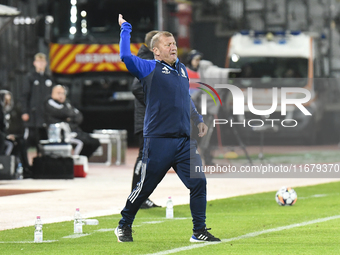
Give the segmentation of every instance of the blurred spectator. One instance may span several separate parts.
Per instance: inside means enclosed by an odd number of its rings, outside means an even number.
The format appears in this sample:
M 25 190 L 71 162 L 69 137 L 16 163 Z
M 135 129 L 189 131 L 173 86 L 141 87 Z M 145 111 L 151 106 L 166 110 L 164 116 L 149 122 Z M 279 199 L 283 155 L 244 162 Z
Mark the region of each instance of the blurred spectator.
M 189 51 L 187 58 L 187 71 L 189 78 L 190 87 L 191 91 L 191 96 L 196 105 L 199 106 L 200 94 L 201 96 L 202 91 L 197 88 L 202 86 L 196 82 L 201 82 L 205 83 L 214 87 L 215 84 L 227 84 L 228 82 L 229 72 L 239 70 L 237 69 L 221 68 L 213 64 L 212 62 L 202 59 L 203 54 L 196 50 Z M 212 126 L 214 118 L 218 118 L 219 111 L 221 110 L 219 104 L 215 105 L 213 102 L 208 100 L 207 103 L 207 115 L 203 116 L 204 119 L 209 128 L 206 136 L 202 137 L 202 139 L 197 139 L 199 142 L 199 147 L 202 152 L 203 158 L 206 165 L 213 165 L 213 148 L 211 140 L 213 133 L 216 129 Z M 224 89 L 218 90 L 217 91 L 223 101 L 223 105 L 229 105 L 225 102 L 229 99 L 228 90 Z M 226 116 L 222 117 L 225 118 Z
M 8 125 L 8 121 L 10 117 L 10 112 L 13 106 L 12 96 L 10 92 L 6 90 L 0 90 L 0 155 L 10 155 L 10 154 L 13 150 L 15 137 L 12 135 L 7 135 Z
M 47 139 L 46 127 L 45 123 L 44 114 L 44 102 L 51 94 L 53 82 L 50 76 L 46 72 L 47 61 L 46 60 L 46 55 L 42 53 L 38 53 L 34 56 L 34 60 L 33 64 L 35 68 L 35 72 L 29 74 L 24 84 L 23 89 L 21 102 L 22 108 L 22 120 L 24 121 L 25 131 L 24 137 L 27 143 L 26 142 L 27 147 L 35 146 L 38 149 L 39 140 L 43 139 Z
M 6 126 L 5 125 L 5 118 L 2 103 L 0 103 L 0 155 L 4 155 L 5 153 L 5 142 L 6 138 L 5 131 Z
M 8 138 L 13 138 L 10 140 L 14 140 L 14 138 L 11 134 L 11 136 L 7 136 L 8 123 L 9 113 L 13 105 L 11 93 L 9 91 L 5 90 L 0 90 L 0 155 L 8 155 L 12 152 L 13 144 Z M 9 148 L 11 150 L 6 150 Z M 8 151 L 8 153 L 5 152 Z
M 191 71 L 197 72 L 199 67 L 200 60 L 202 60 L 203 54 L 196 50 L 193 50 L 188 53 L 186 64 L 187 69 L 189 69 Z
M 63 122 L 68 123 L 72 133 L 74 133 L 73 136 L 69 142 L 73 144 L 83 144 L 79 148 L 80 151 L 74 153 L 90 157 L 93 153 L 100 145 L 99 140 L 92 137 L 87 133 L 82 131 L 79 126 L 83 119 L 82 113 L 77 109 L 70 104 L 66 99 L 66 88 L 60 85 L 53 86 L 51 97 L 46 100 L 45 102 L 46 120 L 48 125 Z
M 196 89 L 200 86 L 197 82 L 201 81 L 200 80 L 200 76 L 198 71 L 199 65 L 200 62 L 203 56 L 204 55 L 196 50 L 193 50 L 189 52 L 186 59 L 186 65 L 187 71 L 189 78 L 189 83 L 191 92 Z
M 142 163 L 142 157 L 144 145 L 143 129 L 144 125 L 144 119 L 146 106 L 144 100 L 144 93 L 143 88 L 139 80 L 135 78 L 131 86 L 132 92 L 135 97 L 134 124 L 134 130 L 135 134 L 138 138 L 139 146 L 139 151 L 134 168 L 132 183 L 132 192 L 140 180 L 140 176 Z M 154 59 L 153 52 L 149 50 L 150 46 L 151 40 L 154 35 L 158 33 L 158 31 L 151 31 L 146 34 L 145 39 L 145 45 L 143 44 L 139 50 L 137 56 L 143 59 Z M 155 207 L 160 207 L 155 204 L 148 198 L 141 206 L 140 209 L 145 209 Z
M 203 54 L 196 50 L 193 50 L 188 53 L 186 66 L 189 80 L 191 94 L 194 98 L 194 91 L 195 91 L 200 94 L 200 90 L 196 89 L 201 85 L 197 82 L 201 82 L 199 70 L 201 61 L 203 56 Z M 198 145 L 202 151 L 203 158 L 205 163 L 205 165 L 213 165 L 213 161 L 212 148 L 209 146 L 202 146 Z M 195 137 L 196 140 L 201 142 L 205 140 L 206 140 L 206 138 L 198 139 Z M 211 129 L 207 131 L 210 132 L 214 129 Z M 208 134 L 208 137 L 211 136 L 211 134 Z M 205 122 L 208 124 L 206 121 Z
M 12 109 L 14 104 L 11 93 L 5 90 L 0 90 L 0 155 L 12 155 L 16 156 L 17 162 L 18 160 L 22 163 L 23 169 L 23 173 L 25 178 L 30 177 L 31 172 L 30 171 L 25 146 L 25 142 L 23 138 L 12 134 L 8 134 L 7 129 L 8 131 L 8 121 L 10 118 L 10 112 Z

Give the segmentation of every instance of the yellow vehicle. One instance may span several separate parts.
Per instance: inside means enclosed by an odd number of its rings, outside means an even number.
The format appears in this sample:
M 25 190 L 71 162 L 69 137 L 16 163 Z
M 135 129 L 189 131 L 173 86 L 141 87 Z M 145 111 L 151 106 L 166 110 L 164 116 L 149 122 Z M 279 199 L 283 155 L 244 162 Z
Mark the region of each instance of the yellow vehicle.
M 133 127 L 133 119 L 134 97 L 130 90 L 133 77 L 127 70 L 124 63 L 120 61 L 119 50 L 120 28 L 117 22 L 118 13 L 122 13 L 133 26 L 133 32 L 131 40 L 131 52 L 136 55 L 141 45 L 144 41 L 145 33 L 158 28 L 158 1 L 150 0 L 133 1 L 129 0 L 117 0 L 113 1 L 103 0 L 57 0 L 48 2 L 48 13 L 54 18 L 48 29 L 50 29 L 49 38 L 50 42 L 49 47 L 50 68 L 57 83 L 67 86 L 69 90 L 69 97 L 74 105 L 84 114 L 85 126 L 90 130 L 97 128 L 120 128 Z

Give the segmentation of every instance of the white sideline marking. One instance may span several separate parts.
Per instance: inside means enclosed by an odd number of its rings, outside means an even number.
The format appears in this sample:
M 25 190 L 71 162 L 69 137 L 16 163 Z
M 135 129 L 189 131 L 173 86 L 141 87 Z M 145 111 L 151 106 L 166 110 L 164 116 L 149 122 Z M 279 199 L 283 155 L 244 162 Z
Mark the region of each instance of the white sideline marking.
M 143 222 L 143 224 L 155 224 L 162 223 L 165 221 L 151 221 L 147 222 Z
M 85 234 L 75 234 L 67 236 L 62 237 L 64 238 L 78 238 L 90 235 L 89 233 Z
M 198 244 L 187 246 L 177 248 L 160 252 L 148 254 L 146 255 L 164 255 L 193 249 L 198 248 L 204 247 L 205 246 L 218 244 L 247 238 L 254 237 L 264 234 L 285 230 L 293 228 L 298 227 L 319 223 L 340 218 L 340 215 L 336 215 L 334 216 L 327 217 L 325 218 L 321 218 L 305 222 L 293 224 L 285 226 L 270 229 L 261 231 L 254 232 L 243 235 L 240 236 L 227 239 L 222 239 L 221 242 L 206 242 Z
M 116 228 L 112 228 L 108 229 L 102 229 L 94 230 L 94 232 L 108 232 L 116 230 L 114 229 Z
M 36 243 L 33 241 L 0 241 L 1 244 L 5 244 L 16 243 L 23 243 L 21 244 L 28 243 Z M 59 240 L 43 240 L 42 243 L 49 243 L 56 242 Z
M 79 238 L 93 234 L 94 233 L 87 233 L 85 234 L 74 234 L 62 237 L 63 238 Z M 34 241 L 0 241 L 0 244 L 13 243 L 34 243 Z M 114 228 L 110 228 L 106 229 L 102 229 L 94 230 L 94 232 L 108 232 L 113 231 L 116 229 Z M 163 221 L 149 221 L 145 222 L 140 223 L 142 224 L 157 224 L 165 222 Z M 57 242 L 60 240 L 44 240 L 43 243 L 46 243 Z M 189 219 L 191 218 L 186 218 L 182 217 L 184 218 L 180 218 L 166 219 L 168 220 L 182 220 Z M 142 225 L 137 225 L 133 227 L 139 227 Z M 165 219 L 166 218 L 159 218 L 161 219 Z M 146 218 L 149 219 L 151 218 Z

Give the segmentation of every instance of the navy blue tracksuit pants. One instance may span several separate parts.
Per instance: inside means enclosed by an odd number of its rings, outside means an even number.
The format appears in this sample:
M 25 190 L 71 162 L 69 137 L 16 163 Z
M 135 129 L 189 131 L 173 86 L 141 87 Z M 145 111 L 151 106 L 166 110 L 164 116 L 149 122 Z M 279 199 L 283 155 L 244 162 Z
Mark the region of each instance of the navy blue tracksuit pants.
M 141 173 L 141 179 L 128 198 L 125 207 L 121 212 L 122 218 L 119 223 L 121 226 L 127 224 L 132 225 L 135 216 L 142 203 L 147 199 L 164 177 L 168 170 L 172 167 L 175 171 L 181 180 L 190 191 L 190 208 L 193 220 L 194 231 L 205 227 L 206 211 L 206 180 L 203 172 L 199 178 L 190 178 L 190 170 L 195 172 L 195 166 L 202 166 L 202 162 L 200 156 L 197 152 L 197 144 L 195 140 L 191 140 L 187 137 L 180 138 L 144 138 L 143 163 Z M 194 174 L 197 177 L 197 173 Z

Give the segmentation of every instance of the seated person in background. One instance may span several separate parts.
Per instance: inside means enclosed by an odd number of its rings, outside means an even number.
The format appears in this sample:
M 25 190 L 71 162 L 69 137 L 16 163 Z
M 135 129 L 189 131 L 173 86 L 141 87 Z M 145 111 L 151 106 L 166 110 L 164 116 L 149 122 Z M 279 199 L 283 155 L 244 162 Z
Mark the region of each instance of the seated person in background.
M 21 162 L 23 167 L 23 173 L 25 178 L 30 177 L 31 173 L 27 156 L 24 139 L 20 136 L 8 133 L 8 128 L 9 124 L 8 121 L 11 117 L 10 112 L 12 109 L 14 104 L 11 92 L 4 90 L 0 90 L 0 155 L 14 155 L 19 162 Z
M 5 128 L 6 128 L 5 124 L 5 120 L 4 114 L 1 102 L 0 104 L 0 155 L 4 155 L 5 153 L 5 139 L 6 141 Z
M 8 120 L 10 117 L 10 112 L 13 106 L 12 96 L 10 92 L 6 90 L 0 90 L 0 155 L 10 155 L 14 146 L 15 136 L 10 134 L 7 134 L 8 125 Z M 8 148 L 11 147 L 10 151 Z
M 71 144 L 81 141 L 83 144 L 82 148 L 80 152 L 76 152 L 74 153 L 90 157 L 93 153 L 100 145 L 99 140 L 92 137 L 87 133 L 82 131 L 79 126 L 83 119 L 81 112 L 66 101 L 66 91 L 64 87 L 60 85 L 56 85 L 52 90 L 51 98 L 47 99 L 45 105 L 46 121 L 48 125 L 63 122 L 65 122 L 69 124 L 71 131 L 76 134 L 70 141 Z

